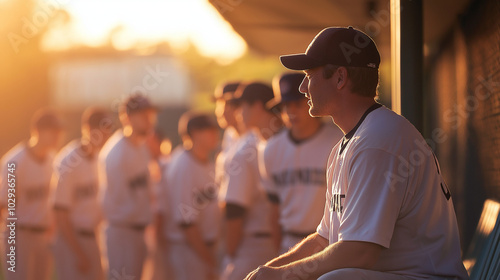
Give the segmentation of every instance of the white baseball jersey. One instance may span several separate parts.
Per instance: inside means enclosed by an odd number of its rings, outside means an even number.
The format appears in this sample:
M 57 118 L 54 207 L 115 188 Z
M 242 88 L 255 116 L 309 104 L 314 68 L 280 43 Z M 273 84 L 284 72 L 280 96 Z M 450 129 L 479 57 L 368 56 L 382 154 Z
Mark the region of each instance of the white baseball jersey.
M 166 180 L 167 184 L 162 188 L 166 188 L 168 197 L 168 203 L 170 207 L 171 219 L 167 224 L 165 230 L 169 240 L 177 242 L 185 240 L 180 227 L 181 224 L 196 224 L 200 227 L 202 236 L 205 241 L 215 241 L 218 237 L 220 225 L 220 211 L 217 200 L 218 189 L 214 180 L 214 166 L 213 162 L 203 163 L 197 160 L 189 151 L 184 150 L 172 159 L 167 169 Z
M 373 269 L 379 271 L 389 271 L 396 274 L 418 277 L 437 275 L 467 279 L 467 274 L 462 263 L 458 229 L 451 196 L 441 175 L 437 161 L 432 151 L 418 131 L 404 118 L 384 107 L 380 107 L 368 114 L 342 152 L 340 143 L 335 146 L 331 152 L 327 174 L 328 189 L 326 205 L 323 218 L 317 230 L 319 234 L 331 243 L 338 241 L 363 241 L 379 244 L 385 248 Z
M 1 201 L 2 207 L 7 207 L 8 179 L 8 163 L 15 163 L 15 170 L 12 171 L 15 176 L 15 215 L 18 219 L 17 226 L 36 227 L 46 228 L 50 225 L 51 213 L 50 204 L 49 200 L 51 191 L 50 184 L 53 168 L 53 155 L 50 155 L 42 161 L 34 157 L 29 151 L 25 143 L 20 143 L 4 155 L 1 161 L 1 181 L 2 197 Z
M 220 199 L 228 203 L 238 204 L 246 209 L 246 213 L 244 227 L 244 233 L 250 235 L 257 233 L 269 233 L 271 230 L 270 220 L 268 214 L 270 210 L 270 203 L 267 197 L 267 193 L 261 183 L 258 167 L 258 154 L 257 147 L 261 141 L 256 133 L 251 130 L 242 135 L 234 154 L 228 161 L 225 169 L 226 173 L 221 186 Z
M 102 201 L 103 212 L 106 219 L 110 224 L 125 226 L 144 226 L 150 223 L 152 218 L 151 200 L 152 196 L 152 188 L 148 166 L 151 160 L 151 156 L 146 145 L 136 146 L 123 136 L 122 131 L 117 131 L 106 143 L 102 149 L 99 156 L 99 174 L 100 190 L 103 196 Z
M 81 144 L 79 140 L 72 141 L 60 151 L 55 160 L 54 167 L 53 186 L 55 187 L 54 204 L 55 208 L 63 208 L 69 210 L 70 218 L 75 228 L 81 230 L 93 231 L 98 225 L 102 219 L 102 214 L 100 205 L 98 199 L 98 183 L 97 154 L 92 158 L 87 157 L 81 148 Z
M 337 126 L 323 124 L 316 133 L 310 138 L 298 143 L 291 138 L 290 130 L 284 130 L 268 140 L 267 144 L 260 149 L 259 162 L 259 167 L 263 184 L 268 193 L 274 194 L 279 198 L 280 212 L 280 225 L 285 232 L 305 233 L 314 233 L 321 219 L 324 208 L 324 200 L 326 189 L 326 169 L 329 153 L 334 145 L 340 140 L 343 134 Z
M 226 151 L 237 143 L 239 138 L 239 135 L 237 131 L 234 127 L 227 127 L 224 131 L 222 142 L 221 146 L 223 151 Z
M 225 173 L 225 166 L 228 158 L 230 158 L 232 153 L 231 151 L 234 151 L 237 145 L 239 138 L 239 136 L 235 128 L 229 127 L 225 129 L 221 146 L 221 150 L 217 156 L 216 161 L 216 168 L 215 173 L 216 183 L 220 186 L 223 180 L 223 177 Z

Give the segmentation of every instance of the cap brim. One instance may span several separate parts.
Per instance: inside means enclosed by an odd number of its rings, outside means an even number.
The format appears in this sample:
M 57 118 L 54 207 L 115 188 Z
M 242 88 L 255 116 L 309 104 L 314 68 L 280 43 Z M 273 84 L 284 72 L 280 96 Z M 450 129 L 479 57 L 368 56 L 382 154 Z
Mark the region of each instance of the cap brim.
M 304 53 L 300 54 L 298 54 L 284 55 L 280 56 L 280 60 L 283 66 L 284 66 L 289 69 L 294 70 L 304 70 L 311 69 L 324 65 L 324 63 L 321 63 L 308 56 Z

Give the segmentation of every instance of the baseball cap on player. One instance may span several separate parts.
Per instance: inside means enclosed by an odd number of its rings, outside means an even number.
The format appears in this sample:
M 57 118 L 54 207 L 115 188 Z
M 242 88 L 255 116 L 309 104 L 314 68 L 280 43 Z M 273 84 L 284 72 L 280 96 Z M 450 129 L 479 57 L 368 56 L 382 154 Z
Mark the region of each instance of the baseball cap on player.
M 158 109 L 154 106 L 152 104 L 148 98 L 142 94 L 136 94 L 129 96 L 122 104 L 120 108 L 120 112 L 126 113 L 128 115 L 145 110 L 154 110 Z
M 299 91 L 299 87 L 303 80 L 306 74 L 300 73 L 285 73 L 277 76 L 273 80 L 273 86 L 274 98 L 266 103 L 266 108 L 271 109 L 285 102 L 303 99 L 306 97 Z
M 215 101 L 218 100 L 222 100 L 229 101 L 234 99 L 234 93 L 240 84 L 239 82 L 227 82 L 218 85 L 214 92 L 213 100 Z
M 39 130 L 51 130 L 49 129 L 57 130 L 61 130 L 64 128 L 64 124 L 62 120 L 59 116 L 53 109 L 43 108 L 36 111 L 31 120 L 31 128 Z
M 259 101 L 265 106 L 274 96 L 272 88 L 268 85 L 264 83 L 260 82 L 251 82 L 244 84 L 240 84 L 234 94 L 235 96 L 235 101 L 240 103 L 243 102 L 253 103 Z
M 190 136 L 193 131 L 206 129 L 211 128 L 219 128 L 216 121 L 211 115 L 204 113 L 200 113 L 186 112 L 180 117 L 178 128 L 178 132 L 181 137 Z
M 281 63 L 287 68 L 295 70 L 306 70 L 330 64 L 338 66 L 363 67 L 377 69 L 380 64 L 380 55 L 376 45 L 372 39 L 365 33 L 352 27 L 328 27 L 317 34 L 308 47 L 305 53 L 280 56 Z

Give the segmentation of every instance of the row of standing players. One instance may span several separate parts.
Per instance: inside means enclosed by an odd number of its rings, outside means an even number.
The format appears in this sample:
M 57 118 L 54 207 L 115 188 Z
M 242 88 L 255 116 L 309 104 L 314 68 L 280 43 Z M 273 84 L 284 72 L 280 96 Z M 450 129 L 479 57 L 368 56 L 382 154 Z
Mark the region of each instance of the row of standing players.
M 97 229 L 103 219 L 106 223 L 105 238 L 108 279 L 140 279 L 148 252 L 145 241 L 145 229 L 154 223 L 158 251 L 162 251 L 166 257 L 156 265 L 166 269 L 166 279 L 242 279 L 255 268 L 290 248 L 315 231 L 324 210 L 326 185 L 325 170 L 330 150 L 343 135 L 338 128 L 309 115 L 307 99 L 297 90 L 305 75 L 298 73 L 290 73 L 277 76 L 271 86 L 258 82 L 222 84 L 215 91 L 217 124 L 209 114 L 188 112 L 179 119 L 179 131 L 184 147 L 176 149 L 167 159 L 155 159 L 161 170 L 158 181 L 151 173 L 153 158 L 145 142 L 156 124 L 156 109 L 144 95 L 133 95 L 122 104 L 119 115 L 123 128 L 113 133 L 111 117 L 108 112 L 95 108 L 85 111 L 82 117 L 82 137 L 64 147 L 53 160 L 51 154 L 61 137 L 62 123 L 56 114 L 50 111 L 39 112 L 34 116 L 29 141 L 17 145 L 2 158 L 2 209 L 12 208 L 7 198 L 15 198 L 14 215 L 18 218 L 14 238 L 8 229 L 4 237 L 4 271 L 7 279 L 49 279 L 52 251 L 55 258 L 58 279 L 104 279 Z M 210 156 L 219 146 L 219 127 L 224 129 L 221 150 L 213 164 Z M 52 212 L 55 217 L 57 228 L 54 241 L 50 241 Z M 15 262 L 9 264 L 10 246 L 14 246 Z M 15 177 L 15 185 L 8 181 L 10 171 Z

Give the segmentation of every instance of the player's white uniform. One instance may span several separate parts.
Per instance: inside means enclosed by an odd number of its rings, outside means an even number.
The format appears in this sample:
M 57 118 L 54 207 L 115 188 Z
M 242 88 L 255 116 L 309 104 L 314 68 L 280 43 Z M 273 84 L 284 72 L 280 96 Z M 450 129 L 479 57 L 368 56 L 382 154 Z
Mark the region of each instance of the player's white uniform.
M 55 168 L 53 180 L 53 186 L 55 187 L 54 206 L 57 209 L 63 209 L 68 211 L 72 225 L 76 232 L 78 240 L 90 263 L 89 271 L 84 274 L 80 273 L 76 267 L 77 261 L 75 254 L 71 249 L 62 235 L 58 234 L 54 246 L 54 251 L 56 262 L 56 270 L 59 279 L 85 279 L 94 280 L 103 279 L 103 273 L 101 263 L 100 252 L 96 236 L 96 231 L 98 226 L 102 219 L 101 207 L 98 201 L 98 184 L 97 155 L 92 158 L 87 157 L 81 149 L 80 141 L 73 141 L 61 150 L 56 159 L 54 164 Z
M 165 279 L 173 273 L 170 261 L 169 262 L 168 245 L 166 249 L 161 247 L 156 241 L 157 240 L 156 231 L 152 231 L 146 238 L 146 242 L 150 253 L 153 272 L 152 273 L 151 280 L 156 280 Z M 164 187 L 166 184 L 166 171 L 170 162 L 170 156 L 163 156 L 157 160 L 160 173 L 160 180 L 154 183 L 154 207 L 156 212 L 161 214 L 163 219 L 163 224 L 167 223 L 171 219 L 169 210 L 168 209 L 168 195 L 165 194 Z
M 412 279 L 422 279 L 431 276 L 440 276 L 444 279 L 468 279 L 460 257 L 460 249 L 458 228 L 450 194 L 440 174 L 437 160 L 421 135 L 407 120 L 383 106 L 369 113 L 356 131 L 343 152 L 339 154 L 341 147 L 340 143 L 335 146 L 330 155 L 327 176 L 328 188 L 326 205 L 323 218 L 317 230 L 320 235 L 329 240 L 330 244 L 339 241 L 361 241 L 379 244 L 385 248 L 373 270 L 408 276 Z M 320 279 L 347 279 L 335 277 L 342 271 L 325 275 Z M 374 275 L 369 279 L 385 279 L 378 277 Z
M 100 154 L 99 165 L 100 186 L 103 193 L 102 204 L 104 216 L 108 224 L 106 232 L 106 240 L 109 265 L 109 277 L 125 276 L 140 279 L 144 262 L 147 252 L 144 236 L 145 227 L 150 224 L 152 217 L 152 209 L 151 205 L 152 189 L 148 165 L 152 158 L 146 145 L 136 146 L 123 136 L 122 131 L 117 131 L 104 146 Z
M 223 279 L 233 280 L 236 279 L 243 279 L 250 272 L 274 257 L 277 253 L 271 237 L 271 227 L 269 214 L 270 204 L 266 192 L 261 183 L 258 168 L 258 155 L 257 148 L 260 141 L 258 135 L 253 131 L 249 131 L 242 135 L 234 154 L 228 162 L 225 169 L 226 173 L 221 186 L 220 199 L 227 203 L 231 203 L 244 207 L 246 210 L 243 227 L 243 236 L 234 258 L 225 268 L 223 275 Z
M 224 176 L 225 172 L 225 165 L 228 158 L 230 158 L 230 151 L 234 149 L 237 145 L 239 138 L 239 136 L 235 128 L 231 127 L 227 127 L 224 132 L 221 146 L 221 150 L 218 155 L 216 159 L 216 168 L 215 173 L 216 183 L 220 186 Z
M 50 184 L 53 168 L 53 154 L 41 161 L 35 158 L 28 150 L 25 144 L 21 143 L 10 150 L 1 160 L 1 198 L 2 208 L 7 208 L 8 203 L 15 202 L 15 215 L 11 216 L 9 211 L 6 218 L 18 217 L 16 221 L 6 220 L 8 226 L 12 221 L 15 225 L 15 243 L 6 243 L 7 239 L 3 241 L 4 249 L 2 254 L 4 274 L 8 280 L 15 279 L 24 280 L 47 279 L 51 277 L 53 264 L 52 253 L 50 248 L 49 231 L 52 221 L 49 203 L 50 191 Z M 7 201 L 8 185 L 8 163 L 14 163 L 16 167 L 12 171 L 15 176 L 15 201 Z M 12 266 L 7 264 L 5 258 L 10 252 L 10 246 L 15 246 L 15 272 L 5 270 Z M 9 227 L 3 232 L 6 239 L 9 235 Z
M 326 189 L 326 169 L 329 153 L 335 144 L 344 136 L 339 128 L 333 125 L 323 124 L 313 136 L 298 143 L 291 138 L 290 130 L 284 130 L 269 139 L 265 146 L 260 147 L 259 167 L 263 184 L 269 194 L 276 196 L 279 200 L 280 216 L 279 220 L 283 235 L 281 246 L 281 253 L 286 252 L 305 237 L 314 232 L 321 219 L 324 208 L 324 200 Z
M 183 150 L 173 158 L 167 169 L 166 184 L 164 187 L 168 201 L 163 203 L 168 203 L 171 220 L 167 223 L 164 231 L 170 243 L 170 259 L 176 280 L 206 279 L 208 271 L 206 265 L 186 241 L 181 228 L 181 224 L 196 224 L 199 228 L 204 242 L 214 250 L 219 235 L 220 221 L 220 211 L 217 199 L 218 188 L 215 183 L 214 178 L 214 164 L 211 162 L 207 163 L 203 163 L 197 160 L 189 151 Z

